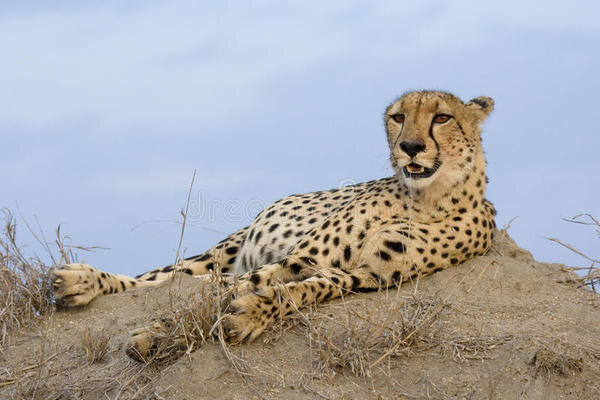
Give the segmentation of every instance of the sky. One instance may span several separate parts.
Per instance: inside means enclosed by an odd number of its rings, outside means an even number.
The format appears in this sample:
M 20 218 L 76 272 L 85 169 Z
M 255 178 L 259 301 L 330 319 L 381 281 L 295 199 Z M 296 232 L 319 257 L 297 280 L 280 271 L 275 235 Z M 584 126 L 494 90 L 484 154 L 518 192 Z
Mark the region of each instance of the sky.
M 591 227 L 565 222 L 564 218 L 587 212 L 600 218 L 599 101 L 600 87 L 600 3 L 596 1 L 409 1 L 398 2 L 338 1 L 304 1 L 200 2 L 196 1 L 4 2 L 0 6 L 0 208 L 10 208 L 18 217 L 21 243 L 34 253 L 40 251 L 25 225 L 39 226 L 50 241 L 59 223 L 70 244 L 107 248 L 79 255 L 81 260 L 108 271 L 133 275 L 174 261 L 181 231 L 181 210 L 185 205 L 192 176 L 196 170 L 182 252 L 188 256 L 200 253 L 228 234 L 250 223 L 261 208 L 286 195 L 326 189 L 392 175 L 382 119 L 384 108 L 406 90 L 433 89 L 450 91 L 465 100 L 482 95 L 493 97 L 497 105 L 482 130 L 490 181 L 486 195 L 498 209 L 497 223 L 501 228 L 512 221 L 509 234 L 538 260 L 586 267 L 586 261 L 546 238 L 556 237 L 597 258 L 600 239 Z

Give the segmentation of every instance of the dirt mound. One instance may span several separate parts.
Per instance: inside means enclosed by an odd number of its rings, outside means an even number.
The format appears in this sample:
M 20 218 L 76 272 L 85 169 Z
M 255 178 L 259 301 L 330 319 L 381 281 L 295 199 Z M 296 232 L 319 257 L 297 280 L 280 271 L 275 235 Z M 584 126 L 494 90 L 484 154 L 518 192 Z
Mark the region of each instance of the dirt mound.
M 170 399 L 257 398 L 278 399 L 353 399 L 357 398 L 432 399 L 598 399 L 600 395 L 600 297 L 589 291 L 570 286 L 574 276 L 561 265 L 536 262 L 527 251 L 521 249 L 506 235 L 499 233 L 489 254 L 396 290 L 353 295 L 310 310 L 301 310 L 293 321 L 277 327 L 250 344 L 230 346 L 227 357 L 219 343 L 208 340 L 200 349 L 164 367 L 132 362 L 123 352 L 122 345 L 132 329 L 143 326 L 170 306 L 173 295 L 191 298 L 201 290 L 202 283 L 187 276 L 181 277 L 181 283 L 150 289 L 139 289 L 98 299 L 84 309 L 62 310 L 41 318 L 37 329 L 13 333 L 0 356 L 0 398 L 68 399 L 73 398 L 98 399 L 161 398 Z

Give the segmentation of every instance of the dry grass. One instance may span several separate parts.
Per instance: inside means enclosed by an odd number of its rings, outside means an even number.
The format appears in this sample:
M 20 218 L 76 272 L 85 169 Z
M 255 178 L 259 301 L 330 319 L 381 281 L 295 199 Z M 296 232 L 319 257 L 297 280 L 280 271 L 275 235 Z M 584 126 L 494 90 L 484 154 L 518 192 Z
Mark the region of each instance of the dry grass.
M 81 349 L 74 347 L 66 347 L 57 348 L 47 343 L 39 347 L 32 348 L 31 354 L 27 359 L 13 360 L 4 364 L 0 372 L 0 398 L 20 399 L 46 399 L 50 400 L 65 399 L 107 398 L 114 399 L 155 399 L 154 392 L 154 383 L 160 372 L 145 365 L 126 360 L 120 357 L 107 356 L 105 362 L 90 364 L 81 358 Z
M 535 352 L 530 364 L 536 368 L 536 373 L 542 372 L 549 375 L 554 374 L 564 376 L 582 372 L 583 360 L 584 359 L 571 357 L 563 353 L 549 347 L 543 347 Z
M 174 285 L 175 282 L 182 282 L 176 277 L 181 276 L 173 272 L 169 284 L 169 308 L 158 317 L 161 327 L 156 349 L 150 359 L 146 360 L 146 364 L 155 367 L 160 367 L 173 362 L 185 354 L 190 354 L 208 341 L 218 340 L 224 355 L 231 364 L 235 371 L 243 376 L 246 369 L 245 361 L 232 353 L 229 348 L 220 321 L 238 288 L 237 281 L 226 284 L 219 265 L 215 265 L 213 272 L 206 280 L 199 293 L 194 293 L 192 298 L 180 295 L 180 285 Z M 195 169 L 188 190 L 187 200 L 185 206 L 181 211 L 182 221 L 174 265 L 182 263 L 182 246 L 190 204 L 190 200 L 196 174 Z
M 37 256 L 26 256 L 17 242 L 17 232 L 15 219 L 9 210 L 2 210 L 4 226 L 3 227 L 0 242 L 0 346 L 5 346 L 8 333 L 15 329 L 27 327 L 40 316 L 54 310 L 54 302 L 51 285 L 50 268 Z M 63 248 L 60 235 L 60 231 L 57 231 L 57 241 L 65 256 L 69 254 Z
M 190 296 L 181 295 L 176 284 L 170 289 L 170 304 L 157 318 L 161 326 L 161 331 L 156 350 L 151 358 L 147 360 L 147 364 L 161 366 L 171 363 L 186 354 L 190 354 L 207 342 L 212 342 L 216 339 L 221 342 L 223 351 L 235 368 L 239 369 L 241 361 L 231 354 L 225 341 L 220 325 L 216 323 L 221 318 L 230 302 L 235 291 L 236 285 L 223 285 L 224 278 L 217 269 L 201 287 L 200 291 Z M 173 280 L 177 282 L 179 274 L 175 274 Z
M 579 277 L 564 283 L 572 283 L 580 287 L 587 287 L 596 293 L 600 293 L 600 259 L 588 256 L 569 244 L 555 238 L 550 238 L 548 239 L 559 244 L 577 254 L 589 262 L 591 264 L 586 267 L 576 267 L 568 268 L 573 271 L 583 274 Z M 600 237 L 600 222 L 590 214 L 580 214 L 565 220 L 572 223 L 590 226 L 594 227 L 597 235 Z
M 45 344 L 33 351 L 27 359 L 4 364 L 0 371 L 0 387 L 9 398 L 24 399 L 93 398 L 160 398 L 154 393 L 156 381 L 165 365 L 196 350 L 208 342 L 218 341 L 224 354 L 240 377 L 255 376 L 263 371 L 233 354 L 226 343 L 219 321 L 226 311 L 235 289 L 220 284 L 223 278 L 217 271 L 193 296 L 184 296 L 177 285 L 179 275 L 174 274 L 171 283 L 169 304 L 159 316 L 165 329 L 154 356 L 145 364 L 135 363 L 125 357 L 120 349 L 110 348 L 111 337 L 103 331 L 95 332 L 86 327 L 81 332 L 81 346 L 65 347 L 51 347 L 52 340 L 37 340 Z M 416 287 L 413 295 L 401 297 L 392 290 L 373 296 L 348 298 L 330 305 L 306 312 L 298 310 L 297 318 L 304 323 L 317 373 L 331 374 L 347 372 L 360 377 L 373 377 L 380 370 L 385 370 L 397 360 L 426 352 L 435 348 L 449 351 L 455 363 L 464 363 L 468 360 L 486 360 L 494 358 L 499 347 L 516 339 L 511 336 L 458 336 L 443 329 L 440 316 L 449 304 L 450 295 L 443 299 L 419 294 Z M 37 257 L 26 258 L 17 244 L 15 223 L 11 214 L 6 211 L 4 232 L 1 239 L 0 302 L 3 345 L 8 331 L 30 326 L 41 315 L 49 314 L 54 309 L 51 291 L 49 268 Z M 552 347 L 538 345 L 530 363 L 535 374 L 572 375 L 582 370 L 582 359 Z M 581 283 L 595 290 L 598 284 L 598 261 L 583 255 L 593 263 Z M 63 247 L 59 229 L 56 242 L 59 249 L 58 258 L 51 257 L 53 266 L 72 260 L 69 248 Z M 188 194 L 188 203 L 182 212 L 183 222 L 176 259 L 179 258 L 189 202 Z M 301 389 L 323 399 L 327 396 L 302 384 Z M 425 386 L 435 387 L 425 375 Z M 597 221 L 590 216 L 592 223 L 600 228 Z M 81 348 L 86 353 L 85 360 L 81 355 Z
M 105 333 L 104 329 L 97 331 L 93 331 L 87 326 L 81 330 L 81 345 L 86 354 L 87 361 L 89 365 L 99 361 L 103 360 L 107 353 L 110 340 L 111 340 L 111 336 Z
M 441 299 L 414 295 L 400 303 L 391 296 L 380 296 L 375 299 L 366 299 L 359 305 L 355 304 L 345 310 L 343 318 L 334 318 L 322 311 L 315 312 L 306 319 L 308 339 L 319 371 L 327 373 L 346 370 L 357 376 L 371 376 L 372 368 L 392 358 L 406 356 L 433 346 L 433 338 L 437 329 L 436 324 L 437 317 L 444 307 L 444 303 Z
M 492 353 L 492 351 L 503 345 L 513 341 L 515 339 L 512 335 L 492 336 L 455 336 L 453 335 L 443 342 L 444 347 L 449 347 L 452 352 L 452 357 L 454 361 L 461 363 L 471 360 L 482 360 L 491 359 L 495 357 Z

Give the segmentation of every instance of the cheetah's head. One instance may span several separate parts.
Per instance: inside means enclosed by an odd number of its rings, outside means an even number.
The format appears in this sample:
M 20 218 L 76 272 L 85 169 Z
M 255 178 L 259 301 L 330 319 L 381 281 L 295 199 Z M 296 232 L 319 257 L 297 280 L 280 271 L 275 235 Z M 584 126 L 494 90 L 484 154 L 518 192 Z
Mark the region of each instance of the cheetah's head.
M 453 186 L 464 179 L 477 163 L 484 169 L 485 163 L 481 146 L 481 125 L 494 107 L 494 100 L 488 97 L 478 97 L 466 103 L 450 93 L 434 91 L 416 91 L 405 94 L 387 108 L 385 114 L 385 121 L 391 161 L 397 175 L 403 179 L 409 187 L 420 189 L 425 188 L 434 183 L 447 187 Z

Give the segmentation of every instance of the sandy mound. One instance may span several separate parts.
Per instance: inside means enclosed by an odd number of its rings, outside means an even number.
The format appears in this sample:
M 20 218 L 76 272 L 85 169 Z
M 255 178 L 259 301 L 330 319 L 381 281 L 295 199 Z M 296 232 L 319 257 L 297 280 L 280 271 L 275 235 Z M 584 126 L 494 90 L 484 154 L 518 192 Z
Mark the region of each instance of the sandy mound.
M 394 291 L 353 295 L 302 313 L 294 322 L 279 326 L 250 344 L 230 346 L 235 365 L 225 356 L 221 345 L 210 341 L 197 351 L 166 366 L 158 367 L 135 363 L 126 357 L 122 348 L 130 330 L 147 324 L 151 318 L 169 307 L 169 286 L 137 290 L 98 299 L 84 309 L 60 311 L 42 318 L 39 329 L 14 334 L 0 356 L 0 398 L 84 399 L 129 398 L 202 399 L 222 398 L 351 399 L 359 398 L 430 399 L 600 399 L 600 297 L 588 291 L 569 286 L 572 275 L 562 265 L 539 263 L 505 235 L 498 235 L 490 254 Z M 88 326 L 88 341 L 110 338 L 105 355 L 94 355 L 102 360 L 90 363 L 81 340 Z M 185 297 L 199 291 L 202 283 L 185 275 L 180 283 L 171 288 Z M 100 350 L 102 345 L 87 345 Z

